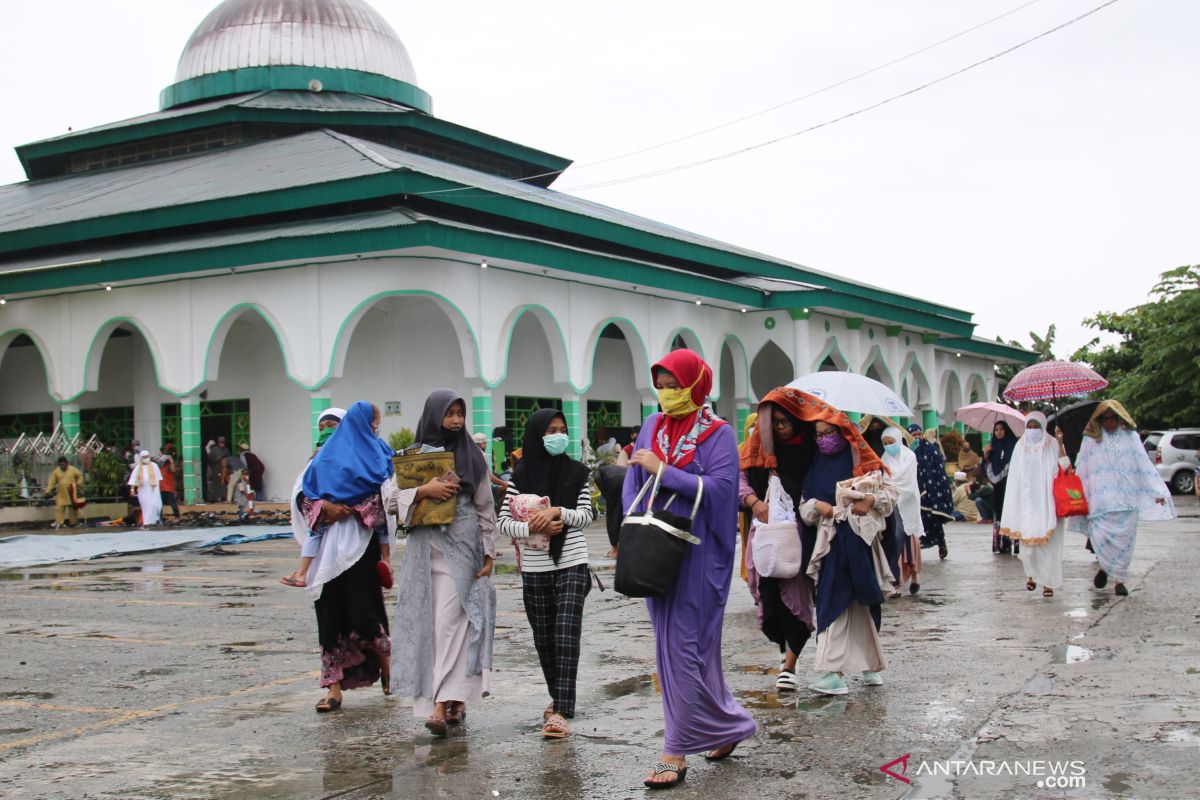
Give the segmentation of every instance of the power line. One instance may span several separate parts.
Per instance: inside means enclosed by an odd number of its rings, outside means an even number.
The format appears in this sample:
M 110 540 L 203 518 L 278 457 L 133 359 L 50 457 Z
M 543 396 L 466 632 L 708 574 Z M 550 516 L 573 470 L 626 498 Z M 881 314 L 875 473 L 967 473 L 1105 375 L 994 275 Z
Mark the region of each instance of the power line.
M 705 135 L 756 118 L 835 89 L 920 55 L 964 36 L 1042 1 L 1030 0 L 1023 4 L 926 46 L 857 74 L 761 110 L 692 133 L 627 152 L 580 164 L 573 164 L 571 168 L 576 171 L 642 154 Z M 556 170 L 527 176 L 524 180 L 561 175 L 565 170 Z M 460 191 L 465 191 L 460 189 L 434 190 L 424 194 L 433 194 Z
M 705 158 L 661 169 L 610 180 L 566 188 L 562 191 L 580 191 L 622 184 L 670 174 L 723 160 L 767 147 L 835 124 L 880 108 L 961 75 L 1000 58 L 1068 27 L 1114 4 L 1120 0 L 1109 0 L 1063 23 L 992 55 L 915 87 L 859 109 L 791 133 L 741 148 Z

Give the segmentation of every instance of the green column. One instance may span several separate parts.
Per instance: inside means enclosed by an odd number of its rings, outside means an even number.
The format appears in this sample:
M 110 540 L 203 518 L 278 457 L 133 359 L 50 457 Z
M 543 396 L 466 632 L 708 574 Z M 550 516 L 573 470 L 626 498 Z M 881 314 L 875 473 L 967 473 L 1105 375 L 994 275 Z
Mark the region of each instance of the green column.
M 749 405 L 738 402 L 736 410 L 736 434 L 739 445 L 744 443 L 746 422 L 751 412 Z
M 858 412 L 846 412 L 846 416 L 848 417 L 851 422 L 858 423 L 862 419 L 863 415 Z
M 641 407 L 641 419 L 643 422 L 651 415 L 659 411 L 659 406 L 655 403 L 642 402 Z
M 928 430 L 937 430 L 938 426 L 938 415 L 935 409 L 927 409 L 922 412 L 922 428 Z
M 180 451 L 183 462 L 183 499 L 185 504 L 190 505 L 202 500 L 201 496 L 203 485 L 200 471 L 204 468 L 201 447 L 200 410 L 200 400 L 197 395 L 181 399 L 181 408 L 180 430 L 181 436 Z
M 60 406 L 60 421 L 63 434 L 67 440 L 73 440 L 80 432 L 80 409 L 78 404 L 64 404 Z
M 312 445 L 315 449 L 319 437 L 318 426 L 318 421 L 321 415 L 327 410 L 332 407 L 332 401 L 328 391 L 314 392 L 310 397 L 311 421 L 311 437 Z
M 992 437 L 991 433 L 985 432 L 981 432 L 981 444 L 984 448 L 989 445 Z
M 493 427 L 493 396 L 491 390 L 485 389 L 475 389 L 472 394 L 471 423 L 471 429 L 473 433 L 482 433 L 487 436 L 486 449 L 488 460 L 494 471 L 496 467 L 492 437 Z
M 569 450 L 568 451 L 572 458 L 578 459 L 582 458 L 582 448 L 580 442 L 581 438 L 587 435 L 586 428 L 586 418 L 582 411 L 582 399 L 576 395 L 570 395 L 563 398 L 563 413 L 570 436 Z
M 965 424 L 961 422 L 955 422 L 953 428 L 960 434 L 965 434 L 966 428 Z

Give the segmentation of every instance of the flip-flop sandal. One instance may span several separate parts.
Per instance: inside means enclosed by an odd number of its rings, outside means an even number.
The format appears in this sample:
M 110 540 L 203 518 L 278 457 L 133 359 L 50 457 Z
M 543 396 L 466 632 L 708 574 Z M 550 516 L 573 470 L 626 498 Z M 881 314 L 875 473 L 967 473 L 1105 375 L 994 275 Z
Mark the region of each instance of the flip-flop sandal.
M 1036 588 L 1036 582 L 1032 579 L 1028 579 L 1025 588 L 1029 591 L 1034 591 Z
M 430 717 L 425 721 L 424 725 L 434 736 L 441 737 L 446 737 L 448 734 L 447 723 L 445 719 L 439 719 L 434 717 Z
M 1042 593 L 1044 598 L 1052 598 L 1054 594 L 1052 589 L 1048 587 L 1044 587 Z
M 569 737 L 569 727 L 565 719 L 560 714 L 552 713 L 547 717 L 546 722 L 543 728 L 543 737 L 550 739 L 560 739 Z
M 339 710 L 342 704 L 342 700 L 330 697 L 325 697 L 315 706 L 317 713 L 327 713 Z
M 679 767 L 663 762 L 661 762 L 655 765 L 653 772 L 654 777 L 670 772 L 675 773 L 676 779 L 669 781 L 656 781 L 649 779 L 644 780 L 644 785 L 652 790 L 673 788 L 681 783 L 685 780 L 687 772 L 687 767 Z
M 708 762 L 718 762 L 729 758 L 734 752 L 740 742 L 736 742 L 729 749 L 729 750 L 719 755 L 713 756 L 706 753 L 704 757 Z
M 452 707 L 447 706 L 446 715 L 446 720 L 447 724 L 459 724 L 466 720 L 466 709 L 465 704 L 456 704 Z
M 280 583 L 287 586 L 299 588 L 305 588 L 307 584 L 304 580 L 298 579 L 291 575 L 288 575 L 280 578 Z
M 798 681 L 794 673 L 786 670 L 782 670 L 777 679 L 775 686 L 778 692 L 789 692 L 796 691 L 799 687 Z

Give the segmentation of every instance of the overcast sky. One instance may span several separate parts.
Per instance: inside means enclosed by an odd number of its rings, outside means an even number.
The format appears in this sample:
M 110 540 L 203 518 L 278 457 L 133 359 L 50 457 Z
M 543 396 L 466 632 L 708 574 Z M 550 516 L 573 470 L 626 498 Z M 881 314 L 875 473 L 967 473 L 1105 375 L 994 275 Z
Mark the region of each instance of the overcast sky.
M 1196 0 L 1120 0 L 1085 20 L 966 74 L 852 119 L 753 152 L 661 177 L 579 192 L 590 199 L 806 265 L 975 312 L 978 335 L 1028 341 L 1027 332 L 1058 323 L 1060 356 L 1092 337 L 1080 321 L 1099 310 L 1120 310 L 1144 301 L 1160 271 L 1200 260 L 1198 241 L 1200 5 Z M 576 160 L 555 188 L 567 189 L 702 159 L 790 133 L 880 101 L 991 55 L 1100 5 L 1103 0 L 1041 0 L 986 27 L 870 76 L 741 124 L 630 158 L 589 164 L 702 130 L 800 96 L 898 58 L 1022 5 L 1029 0 L 784 0 L 738 3 L 611 0 L 605 3 L 373 0 L 405 43 L 438 116 Z M 0 184 L 23 179 L 13 146 L 153 111 L 189 36 L 216 0 L 6 3 L 0 46 L 8 110 L 0 134 Z

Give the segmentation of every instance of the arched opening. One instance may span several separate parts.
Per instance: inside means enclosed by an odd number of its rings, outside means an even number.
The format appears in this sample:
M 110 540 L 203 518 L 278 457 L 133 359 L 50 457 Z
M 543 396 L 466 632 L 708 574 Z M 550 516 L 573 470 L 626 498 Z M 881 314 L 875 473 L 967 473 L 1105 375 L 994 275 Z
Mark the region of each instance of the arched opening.
M 950 372 L 947 379 L 943 396 L 944 400 L 941 412 L 941 417 L 943 424 L 953 424 L 957 410 L 963 405 L 963 395 L 960 381 L 956 373 Z
M 968 387 L 969 385 L 968 393 L 969 403 L 984 402 L 987 398 L 987 393 L 985 383 L 977 373 L 969 379 Z
M 55 427 L 57 405 L 49 390 L 46 363 L 38 344 L 26 333 L 17 333 L 0 338 L 0 440 L 11 443 L 24 434 L 32 438 L 41 433 L 49 436 Z
M 263 461 L 266 468 L 262 495 L 264 499 L 282 500 L 290 490 L 295 477 L 311 454 L 309 393 L 287 378 L 283 350 L 274 330 L 256 309 L 246 308 L 220 323 L 228 329 L 223 341 L 214 336 L 214 347 L 207 356 L 210 377 L 200 395 L 200 457 L 204 460 L 206 443 L 224 438 L 227 449 L 236 454 L 244 442 Z M 205 498 L 210 501 L 224 501 L 228 493 L 217 481 L 218 471 L 207 466 L 201 470 Z M 169 430 L 171 422 L 164 407 L 164 430 Z M 177 400 L 172 410 L 178 416 L 180 407 Z
M 104 442 L 122 449 L 129 448 L 135 439 L 142 449 L 157 453 L 163 444 L 162 426 L 164 404 L 178 403 L 178 398 L 159 387 L 155 360 L 148 342 L 140 328 L 127 320 L 114 322 L 101 331 L 92 345 L 87 384 L 90 390 L 79 397 L 80 415 L 80 432 L 85 439 L 94 435 Z
M 912 410 L 916 411 L 935 407 L 935 402 L 927 379 L 915 355 L 910 355 L 902 372 L 902 387 L 901 396 Z
M 783 350 L 772 341 L 768 341 L 755 356 L 751 364 L 750 373 L 751 385 L 756 396 L 760 399 L 773 389 L 787 384 L 796 377 L 793 362 Z
M 689 349 L 701 356 L 703 358 L 704 354 L 697 334 L 689 328 L 682 327 L 674 330 L 667 339 L 666 351 L 668 352 L 680 349 Z
M 345 355 L 340 378 L 329 385 L 333 405 L 345 408 L 359 400 L 366 400 L 379 406 L 383 415 L 379 432 L 385 439 L 404 428 L 415 431 L 428 394 L 434 388 L 450 388 L 461 394 L 470 405 L 472 387 L 466 376 L 468 369 L 466 358 L 475 359 L 473 350 L 464 355 L 455 323 L 441 303 L 429 296 L 404 294 L 381 297 L 355 313 L 351 329 L 345 332 Z
M 531 312 L 524 312 L 513 326 L 507 353 L 505 379 L 495 390 L 493 420 L 495 426 L 505 428 L 502 432 L 507 451 L 519 446 L 526 422 L 533 412 L 543 408 L 563 408 L 564 385 L 555 377 L 567 375 L 566 363 L 557 365 L 553 347 L 546 330 L 546 325 Z M 587 431 L 571 430 L 570 434 L 574 443 Z
M 586 418 L 586 434 L 593 447 L 597 447 L 611 437 L 623 445 L 627 442 L 631 433 L 635 433 L 641 422 L 641 391 L 638 386 L 643 368 L 648 377 L 648 365 L 639 370 L 639 364 L 646 361 L 644 346 L 636 338 L 637 332 L 630 324 L 610 320 L 599 332 L 593 352 L 592 381 L 584 398 Z M 639 384 L 643 387 L 650 385 L 646 376 Z
M 887 368 L 881 350 L 877 344 L 873 349 L 871 355 L 863 372 L 864 375 L 883 384 L 889 388 L 894 390 L 895 386 L 893 377 Z
M 818 372 L 827 371 L 846 371 L 850 365 L 839 349 L 836 338 L 830 337 L 823 351 L 814 362 L 813 369 Z

